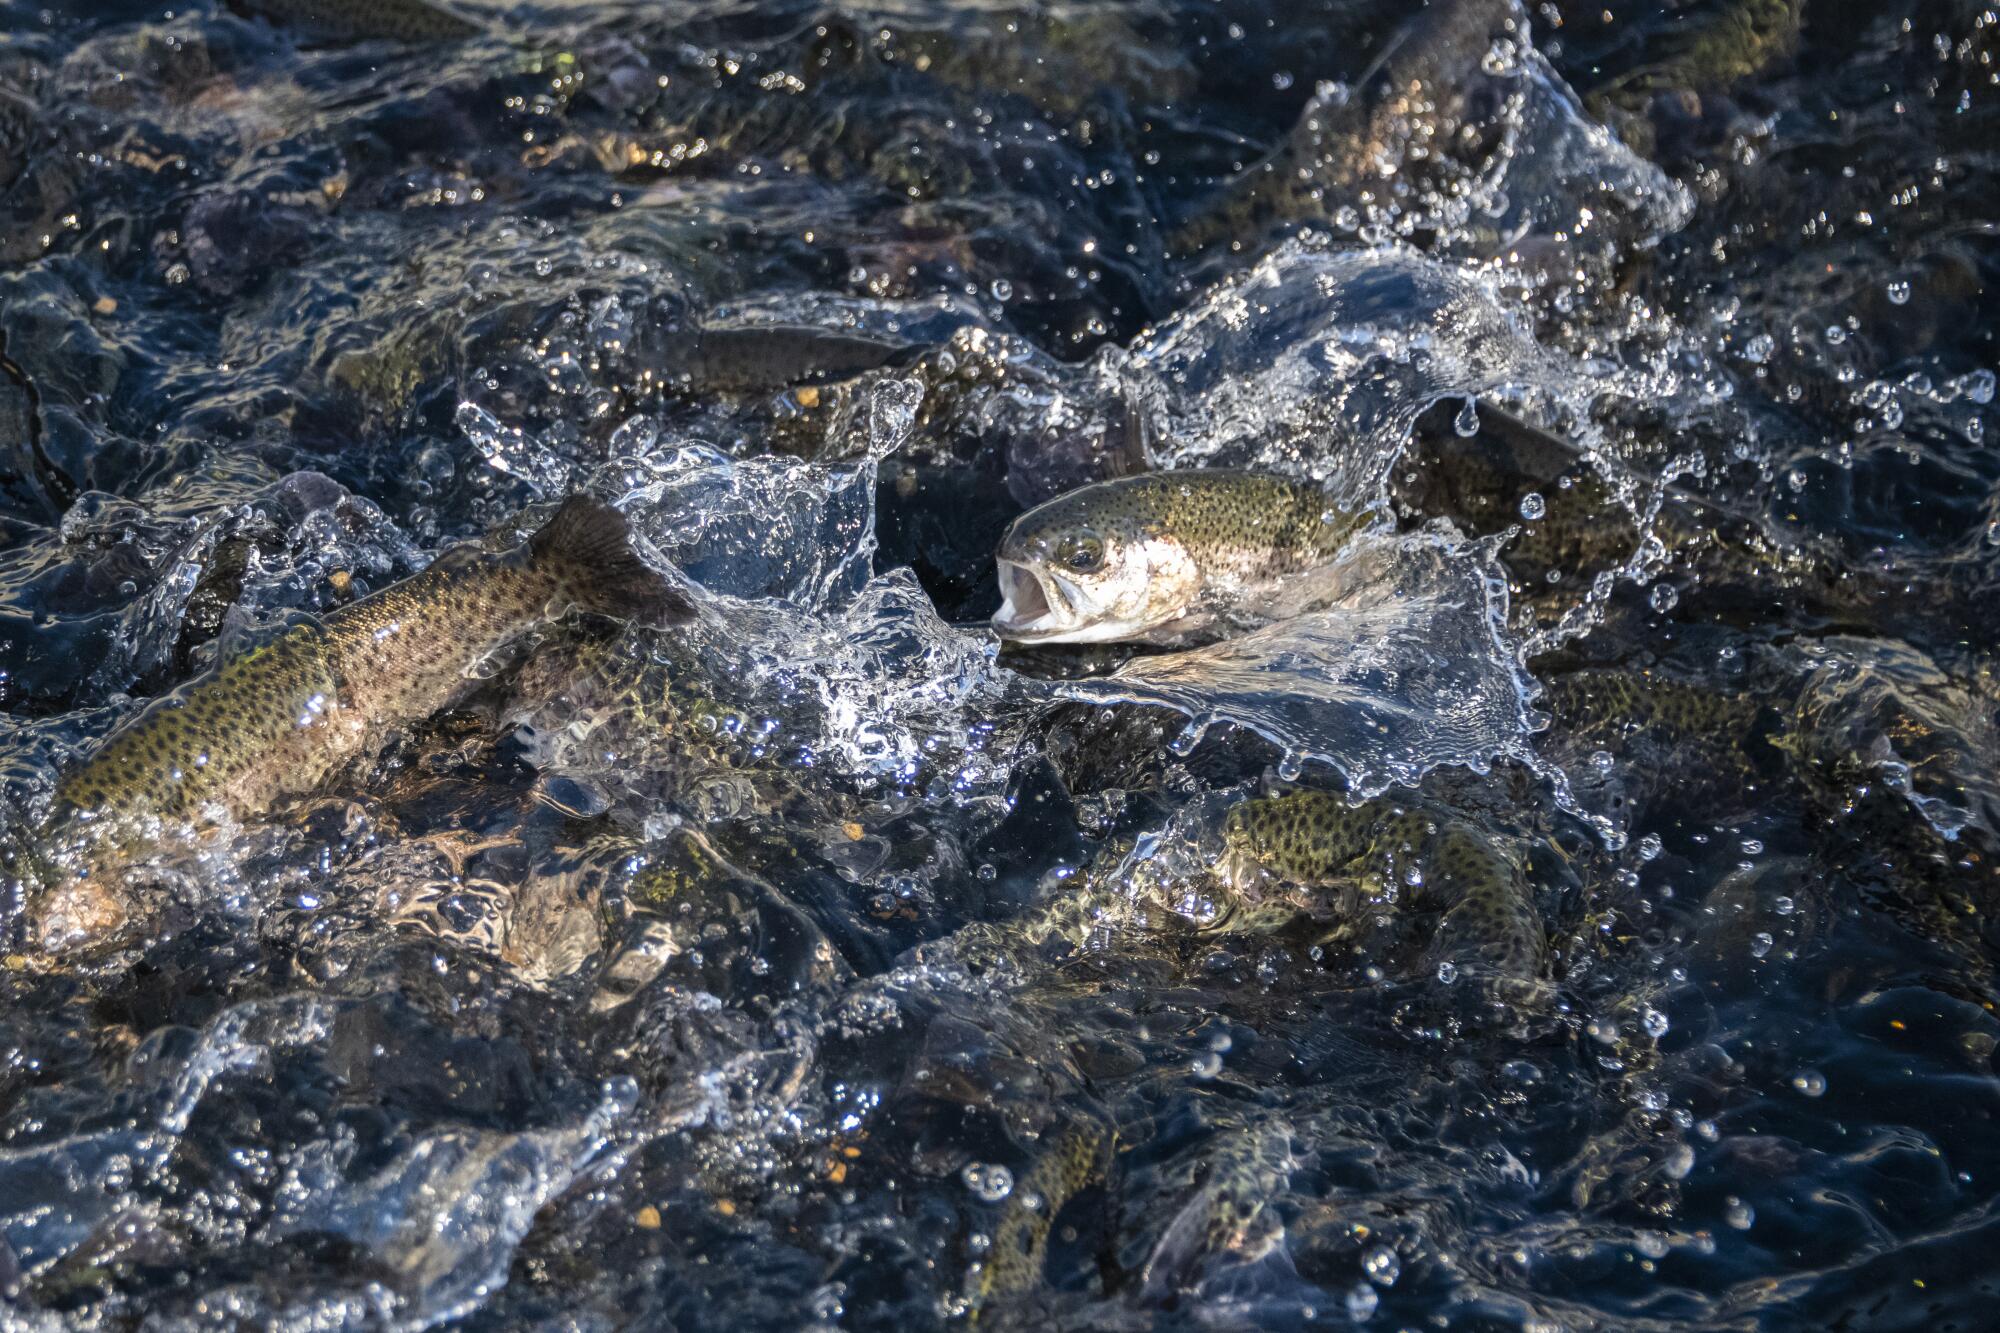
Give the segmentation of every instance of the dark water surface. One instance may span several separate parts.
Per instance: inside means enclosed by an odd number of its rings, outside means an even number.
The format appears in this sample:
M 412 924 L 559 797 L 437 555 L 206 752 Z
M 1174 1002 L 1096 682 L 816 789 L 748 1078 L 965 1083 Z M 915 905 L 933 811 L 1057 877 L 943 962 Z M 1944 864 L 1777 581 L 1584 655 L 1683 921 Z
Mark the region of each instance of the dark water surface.
M 0 0 L 0 759 L 11 882 L 0 922 L 0 1324 L 22 1328 L 1079 1329 L 1979 1329 L 2000 1326 L 2000 935 L 1999 414 L 2000 12 L 1979 0 L 1692 0 L 1677 4 L 1196 0 L 568 3 L 481 10 L 484 33 L 406 39 L 412 4 L 355 3 L 329 28 L 307 6 Z M 444 544 L 535 517 L 576 489 L 607 497 L 700 586 L 703 618 L 677 633 L 569 625 L 475 671 L 466 698 L 305 799 L 134 859 L 130 934 L 49 954 L 30 928 L 38 839 L 59 772 L 140 706 L 228 654 L 421 569 Z M 1380 514 L 1344 606 L 1185 653 L 1000 648 L 988 634 L 997 537 L 1026 504 L 1121 470 L 1208 463 L 1284 470 Z M 1526 886 L 1551 955 L 1532 986 L 1499 989 L 1441 957 L 1421 859 L 1389 853 L 1318 893 L 1245 904 L 1212 874 L 1229 806 L 1292 785 L 1383 796 L 1466 833 Z M 560 666 L 583 634 L 618 668 L 595 685 Z

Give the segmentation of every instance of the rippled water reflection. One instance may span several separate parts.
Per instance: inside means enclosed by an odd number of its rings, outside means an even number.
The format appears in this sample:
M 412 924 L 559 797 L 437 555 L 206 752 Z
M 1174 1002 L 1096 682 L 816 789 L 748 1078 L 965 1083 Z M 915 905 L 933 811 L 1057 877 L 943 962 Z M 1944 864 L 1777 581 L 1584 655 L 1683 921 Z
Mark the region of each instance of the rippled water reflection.
M 0 1322 L 31 1328 L 1967 1328 L 1993 1322 L 1996 790 L 1995 162 L 2000 18 L 1978 1 L 1702 0 L 1688 5 L 1290 0 L 480 5 L 476 30 L 444 33 L 422 2 L 146 4 L 0 5 L 0 851 Z M 456 538 L 524 530 L 578 489 L 614 502 L 698 607 L 680 631 L 562 620 L 471 670 L 465 697 L 310 795 L 200 839 L 165 838 L 124 865 L 138 930 L 52 958 L 26 929 L 56 775 L 148 700 L 234 653 L 412 574 Z M 1002 647 L 989 633 L 997 539 L 1023 507 L 1097 478 L 1209 464 L 1312 478 L 1375 521 L 1328 571 L 1314 608 L 1180 650 Z M 1304 828 L 1292 881 L 1249 874 L 1231 820 L 1297 788 L 1374 797 L 1354 826 Z M 1538 922 L 1547 966 L 1505 985 L 1480 970 L 1476 923 Z

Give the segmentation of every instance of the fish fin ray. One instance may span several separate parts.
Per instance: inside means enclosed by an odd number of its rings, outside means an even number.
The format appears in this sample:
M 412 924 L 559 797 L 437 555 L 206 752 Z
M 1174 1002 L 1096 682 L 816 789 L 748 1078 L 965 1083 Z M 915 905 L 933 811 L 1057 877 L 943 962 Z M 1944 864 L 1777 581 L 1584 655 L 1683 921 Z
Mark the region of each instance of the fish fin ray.
M 533 561 L 552 568 L 566 593 L 587 609 L 616 618 L 658 625 L 682 623 L 693 616 L 693 603 L 663 574 L 646 563 L 633 547 L 631 526 L 624 515 L 602 500 L 581 494 L 570 496 L 528 543 Z

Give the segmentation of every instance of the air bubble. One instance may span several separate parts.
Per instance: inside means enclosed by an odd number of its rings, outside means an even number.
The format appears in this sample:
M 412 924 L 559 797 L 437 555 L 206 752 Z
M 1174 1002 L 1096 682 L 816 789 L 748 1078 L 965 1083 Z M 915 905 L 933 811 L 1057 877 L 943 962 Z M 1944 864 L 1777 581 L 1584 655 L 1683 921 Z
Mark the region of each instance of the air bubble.
M 979 1163 L 975 1162 L 967 1165 L 961 1172 L 962 1183 L 976 1197 L 987 1203 L 997 1203 L 1005 1199 L 1013 1191 L 1014 1183 L 1011 1171 L 1003 1165 Z
M 1535 521 L 1544 517 L 1547 510 L 1546 499 L 1540 494 L 1531 492 L 1520 500 L 1519 511 L 1521 518 L 1527 521 Z
M 1368 1250 L 1363 1258 L 1363 1270 L 1369 1280 L 1383 1287 L 1392 1286 L 1401 1275 L 1400 1257 L 1394 1249 L 1385 1245 L 1379 1245 Z

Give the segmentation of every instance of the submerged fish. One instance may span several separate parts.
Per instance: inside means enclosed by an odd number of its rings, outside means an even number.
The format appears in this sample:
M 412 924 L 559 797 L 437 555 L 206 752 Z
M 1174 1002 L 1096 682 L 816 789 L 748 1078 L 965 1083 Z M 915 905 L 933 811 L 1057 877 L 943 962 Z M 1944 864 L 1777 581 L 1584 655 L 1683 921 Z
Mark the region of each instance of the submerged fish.
M 1332 218 L 1343 209 L 1414 191 L 1456 195 L 1504 154 L 1505 107 L 1515 81 L 1507 71 L 1516 49 L 1526 40 L 1527 22 L 1517 0 L 1431 0 L 1395 35 L 1350 92 L 1315 99 L 1285 144 L 1233 180 L 1221 199 L 1170 237 L 1170 250 L 1189 255 L 1223 239 L 1245 244 L 1276 223 Z
M 1238 613 L 1305 609 L 1283 602 L 1290 577 L 1330 564 L 1364 520 L 1363 516 L 1338 509 L 1319 488 L 1274 475 L 1222 470 L 1192 470 L 1125 477 L 1094 484 L 1054 499 L 1020 516 L 1004 538 L 997 554 L 1003 602 L 992 623 L 1003 639 L 1030 642 L 1090 643 L 1133 640 L 1172 642 Z
M 993 1230 L 990 1247 L 973 1276 L 968 1304 L 974 1323 L 995 1303 L 1040 1286 L 1053 1224 L 1072 1199 L 1108 1176 L 1116 1149 L 1116 1132 L 1096 1120 L 1078 1117 L 1065 1123 L 1048 1137 L 1048 1148 L 1017 1181 Z
M 1544 923 L 1520 868 L 1485 832 L 1464 821 L 1382 799 L 1357 806 L 1330 792 L 1299 791 L 1249 801 L 1233 808 L 1225 820 L 1222 876 L 1241 892 L 1258 893 L 1267 879 L 1312 889 L 1358 880 L 1370 901 L 1380 906 L 1407 898 L 1413 908 L 1443 912 L 1428 952 L 1430 959 L 1510 981 L 1534 982 L 1548 962 Z
M 575 495 L 523 545 L 501 553 L 473 543 L 449 550 L 423 572 L 229 660 L 153 704 L 106 740 L 90 760 L 60 780 L 53 828 L 115 845 L 145 819 L 190 822 L 216 811 L 237 818 L 265 810 L 282 797 L 307 791 L 377 742 L 392 723 L 429 716 L 467 688 L 467 669 L 553 613 L 573 605 L 616 617 L 667 624 L 691 614 L 684 597 L 633 551 L 625 518 L 602 501 Z M 124 914 L 105 888 L 85 880 L 64 884 L 41 913 L 44 938 L 96 933 L 117 924 Z
M 1151 1251 L 1141 1273 L 1140 1301 L 1150 1305 L 1166 1304 L 1184 1293 L 1197 1292 L 1211 1278 L 1274 1256 L 1285 1263 L 1285 1226 L 1275 1206 L 1300 1162 L 1291 1132 L 1283 1123 L 1269 1122 L 1223 1133 L 1205 1150 L 1206 1172 L 1201 1184 L 1176 1212 Z
M 487 27 L 433 0 L 229 0 L 232 7 L 245 14 L 331 37 L 356 40 L 375 38 L 406 42 L 461 39 L 485 34 Z
M 1645 41 L 1648 63 L 1620 75 L 1592 95 L 1593 102 L 1634 107 L 1646 97 L 1659 92 L 1698 92 L 1726 88 L 1756 77 L 1795 54 L 1801 43 L 1804 0 L 1732 0 L 1725 4 L 1675 15 L 1679 21 Z

